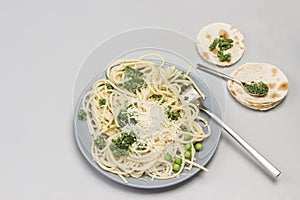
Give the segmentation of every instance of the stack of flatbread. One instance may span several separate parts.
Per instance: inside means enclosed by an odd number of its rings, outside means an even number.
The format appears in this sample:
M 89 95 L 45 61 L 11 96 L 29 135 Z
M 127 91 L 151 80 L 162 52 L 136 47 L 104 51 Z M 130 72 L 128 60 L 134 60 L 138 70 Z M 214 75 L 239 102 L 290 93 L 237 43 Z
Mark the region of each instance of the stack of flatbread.
M 201 30 L 197 36 L 196 41 L 197 48 L 201 56 L 207 61 L 214 64 L 221 66 L 229 66 L 235 63 L 241 58 L 243 54 L 245 49 L 244 38 L 243 34 L 235 27 L 231 25 L 224 23 L 214 23 L 206 26 Z M 219 61 L 219 58 L 217 57 L 218 49 L 216 49 L 213 51 L 209 51 L 209 46 L 213 43 L 214 39 L 219 38 L 221 37 L 227 39 L 232 39 L 233 41 L 233 47 L 225 51 L 224 53 L 230 53 L 231 55 L 231 61 L 229 62 L 226 61 L 224 62 Z
M 245 82 L 258 81 L 262 81 L 267 84 L 269 88 L 269 92 L 265 96 L 261 97 L 257 97 L 249 95 L 240 85 L 232 81 L 228 81 L 228 88 L 230 92 L 237 101 L 246 106 L 252 109 L 259 110 L 263 111 L 268 110 L 278 105 L 284 99 L 287 94 L 288 90 L 288 82 L 287 78 L 284 73 L 277 68 L 269 64 L 263 63 L 246 63 L 233 71 L 232 76 L 240 80 Z

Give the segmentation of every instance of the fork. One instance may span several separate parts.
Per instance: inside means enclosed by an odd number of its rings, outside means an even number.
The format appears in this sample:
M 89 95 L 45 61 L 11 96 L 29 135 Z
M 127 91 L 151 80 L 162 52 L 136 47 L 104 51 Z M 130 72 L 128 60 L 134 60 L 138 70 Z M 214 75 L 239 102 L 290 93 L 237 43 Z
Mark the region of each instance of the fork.
M 237 133 L 226 124 L 215 114 L 203 105 L 202 100 L 200 96 L 193 86 L 191 88 L 186 91 L 184 96 L 187 96 L 192 97 L 191 103 L 195 104 L 199 109 L 208 115 L 218 123 L 243 149 L 260 165 L 272 178 L 276 179 L 281 173 L 274 165 L 265 158 L 258 152 L 247 142 Z

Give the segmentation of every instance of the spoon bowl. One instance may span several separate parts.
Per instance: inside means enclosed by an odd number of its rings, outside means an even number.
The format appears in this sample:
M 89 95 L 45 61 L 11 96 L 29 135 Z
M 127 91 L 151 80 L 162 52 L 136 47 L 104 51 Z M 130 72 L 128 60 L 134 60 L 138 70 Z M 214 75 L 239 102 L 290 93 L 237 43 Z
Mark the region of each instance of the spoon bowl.
M 268 92 L 269 90 L 268 85 L 261 81 L 257 82 L 254 81 L 250 82 L 244 82 L 240 81 L 242 85 L 241 85 L 245 91 L 249 94 L 253 96 L 261 97 L 265 96 Z

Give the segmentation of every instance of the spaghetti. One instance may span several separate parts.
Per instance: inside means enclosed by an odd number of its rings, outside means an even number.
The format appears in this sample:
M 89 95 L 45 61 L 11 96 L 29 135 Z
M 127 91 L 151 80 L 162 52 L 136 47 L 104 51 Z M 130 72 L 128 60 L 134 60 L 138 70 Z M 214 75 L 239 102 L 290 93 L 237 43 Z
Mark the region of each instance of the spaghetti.
M 191 85 L 195 85 L 190 77 L 172 66 L 164 67 L 164 59 L 159 55 L 153 55 L 159 57 L 161 61 L 159 65 L 155 62 L 144 59 L 150 55 L 146 55 L 134 60 L 124 60 L 118 61 L 110 66 L 107 70 L 107 79 L 98 80 L 92 85 L 92 89 L 85 94 L 82 101 L 82 109 L 86 114 L 86 121 L 90 134 L 94 137 L 91 149 L 92 155 L 96 163 L 104 170 L 111 172 L 120 176 L 123 181 L 127 182 L 126 177 L 133 177 L 138 178 L 144 175 L 157 179 L 169 179 L 177 176 L 185 169 L 191 170 L 193 166 L 206 170 L 206 168 L 196 163 L 196 150 L 193 145 L 203 141 L 210 133 L 210 127 L 206 120 L 200 116 L 198 108 L 184 99 L 182 92 L 185 88 Z M 200 124 L 200 120 L 203 123 L 206 130 L 205 132 Z

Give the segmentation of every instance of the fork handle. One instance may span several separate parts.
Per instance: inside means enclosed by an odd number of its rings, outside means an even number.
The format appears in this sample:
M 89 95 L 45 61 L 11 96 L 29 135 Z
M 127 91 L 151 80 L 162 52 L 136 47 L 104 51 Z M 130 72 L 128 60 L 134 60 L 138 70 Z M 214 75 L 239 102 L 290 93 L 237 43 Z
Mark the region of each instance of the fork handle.
M 204 111 L 220 125 L 224 128 L 223 129 L 227 131 L 232 138 L 240 144 L 250 155 L 266 172 L 274 178 L 277 178 L 281 173 L 277 168 L 259 153 L 249 144 L 240 136 L 232 129 L 227 125 L 216 115 L 210 111 L 205 109 L 200 109 Z

